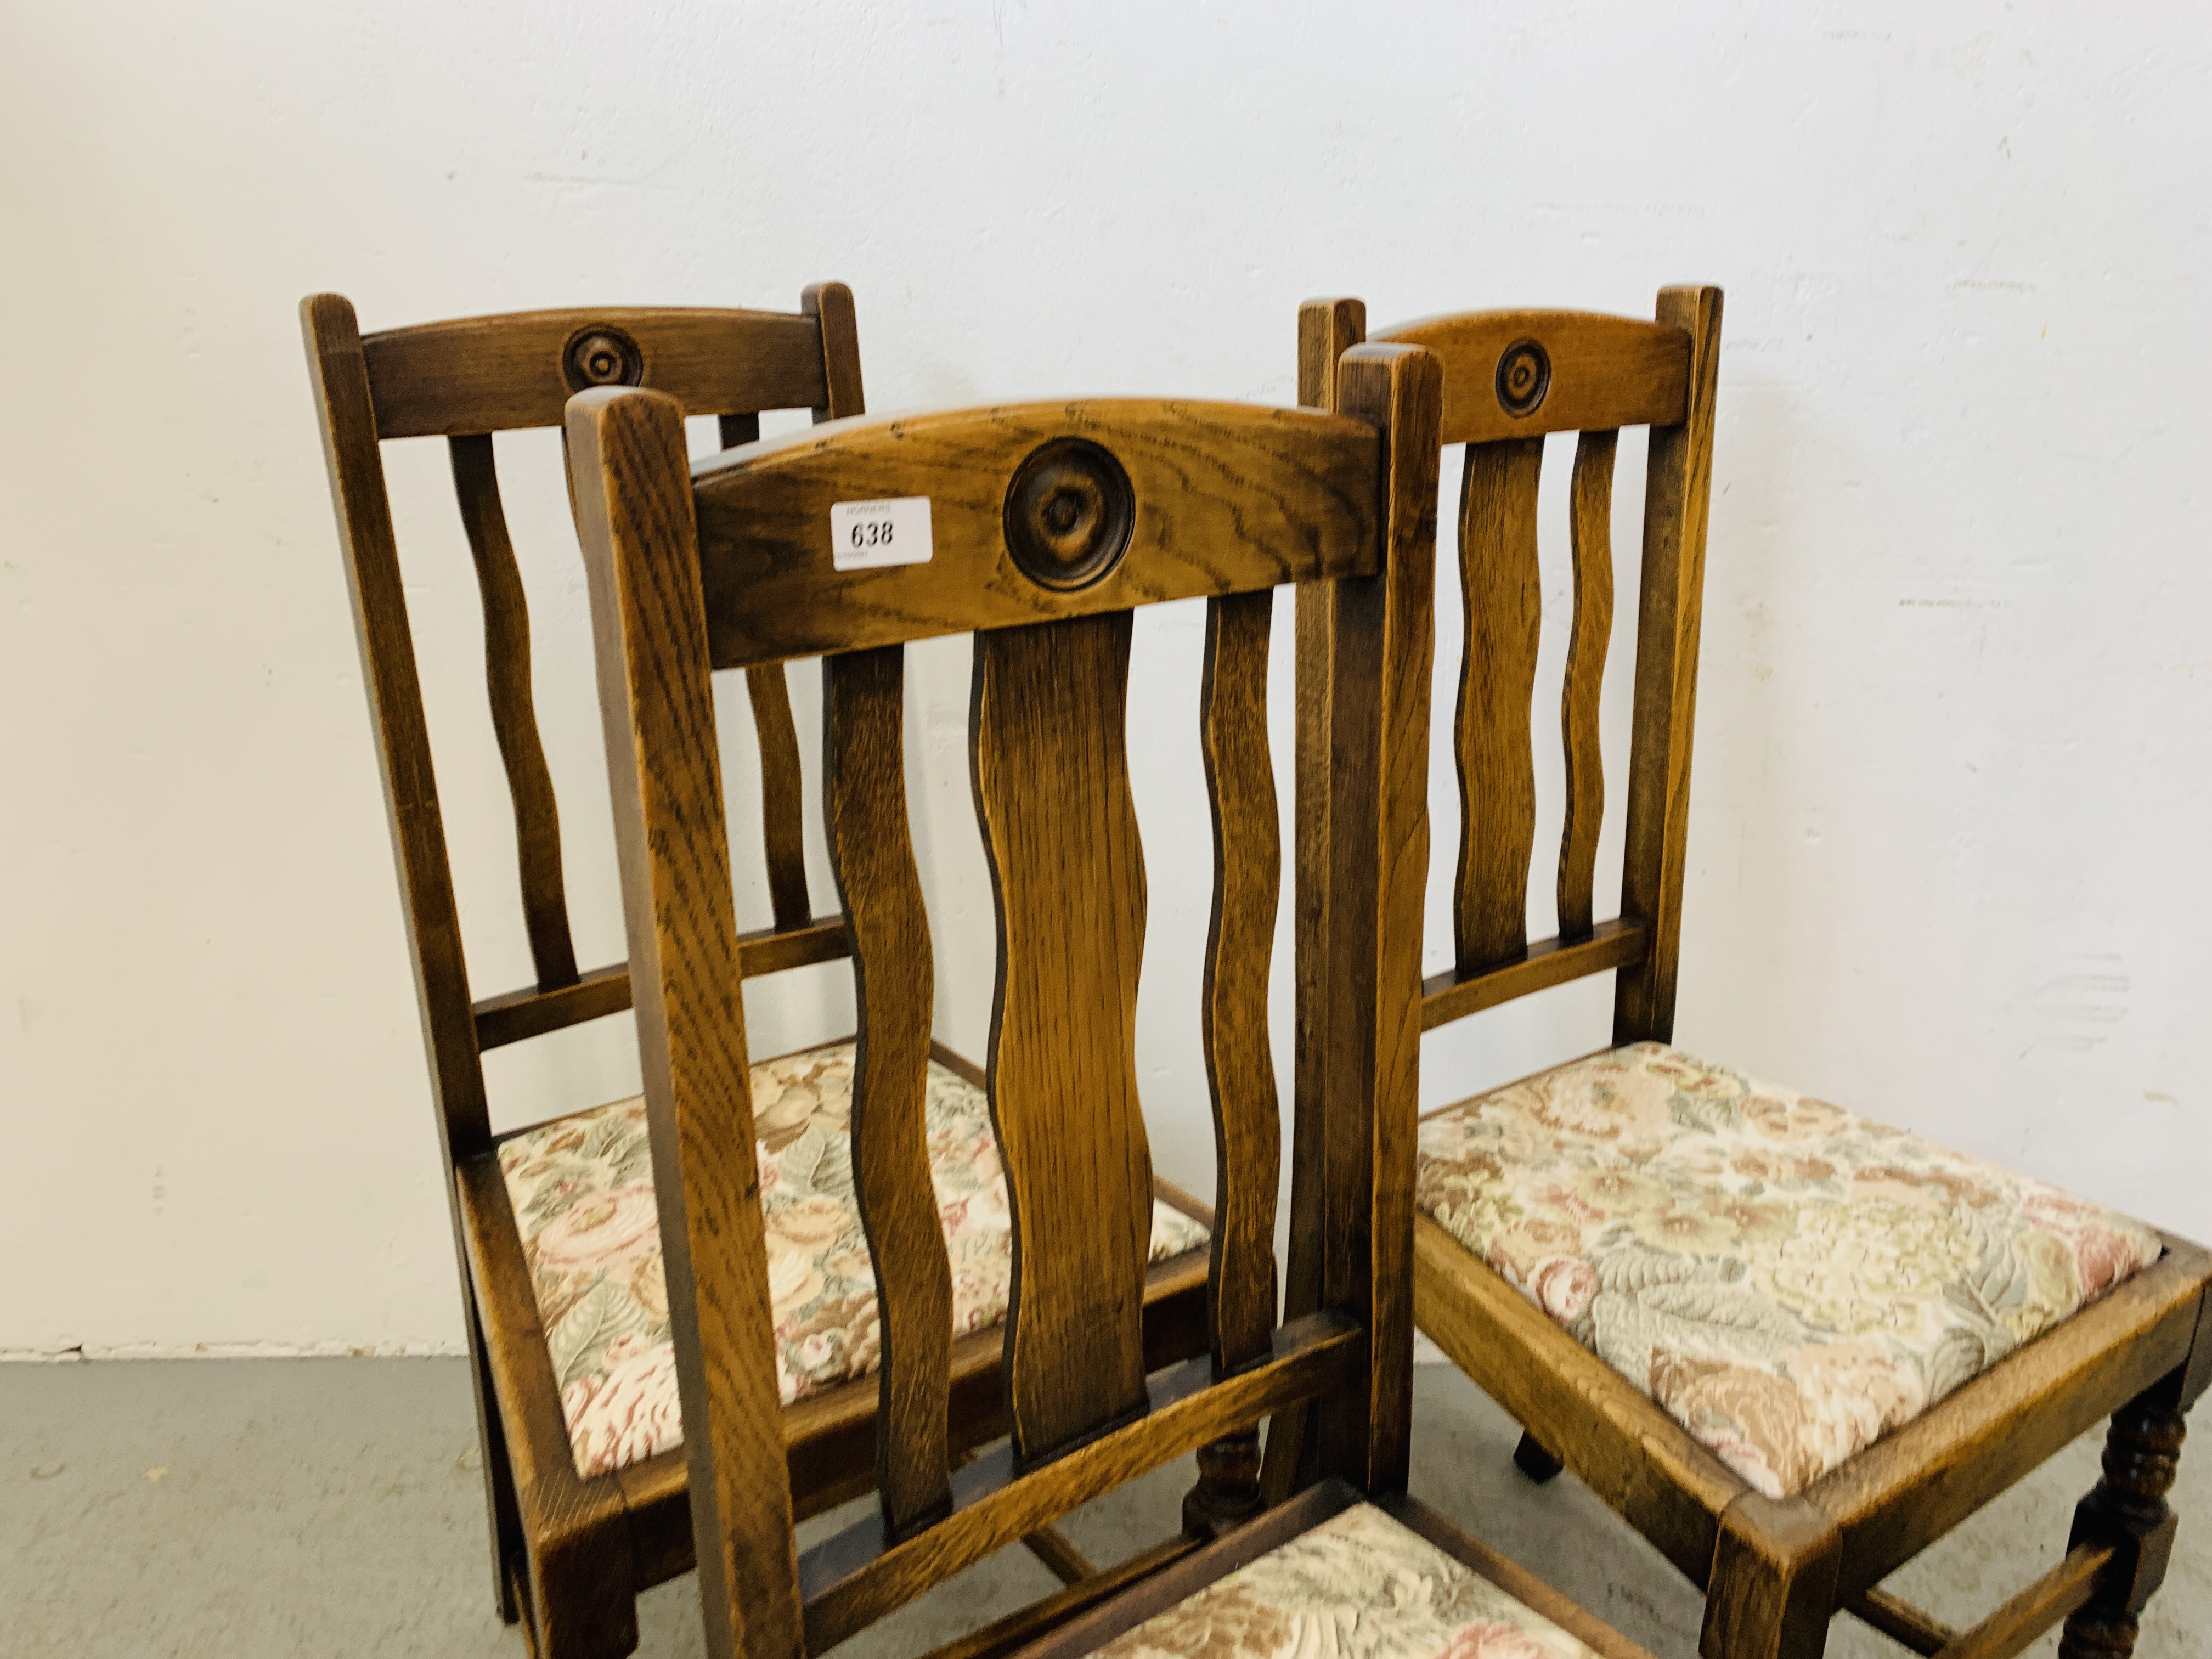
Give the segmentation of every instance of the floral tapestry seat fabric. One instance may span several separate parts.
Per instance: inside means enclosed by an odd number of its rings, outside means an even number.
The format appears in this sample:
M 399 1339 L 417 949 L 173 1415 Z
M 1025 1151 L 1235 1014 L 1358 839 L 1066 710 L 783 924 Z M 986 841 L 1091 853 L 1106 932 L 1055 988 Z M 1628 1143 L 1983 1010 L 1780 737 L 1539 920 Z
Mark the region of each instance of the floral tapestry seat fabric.
M 682 1430 L 645 1107 L 641 1096 L 535 1127 L 503 1141 L 499 1158 L 525 1249 L 579 1474 L 609 1474 L 682 1443 Z M 782 1401 L 872 1372 L 880 1353 L 872 1267 L 853 1190 L 849 1123 L 854 1047 L 849 1042 L 758 1064 L 750 1074 Z M 933 1180 L 951 1265 L 955 1336 L 989 1328 L 1006 1316 L 1012 1263 L 1007 1194 L 982 1090 L 933 1060 L 927 1084 L 927 1123 Z M 1204 1245 L 1207 1231 L 1193 1218 L 1156 1201 L 1150 1255 L 1156 1264 Z
M 1771 1498 L 1794 1494 L 2158 1259 L 2163 1245 L 2153 1230 L 2039 1182 L 1660 1044 L 1647 1042 L 1580 1060 L 1434 1114 L 1420 1124 L 1418 1205 L 1455 1240 L 1652 1399 L 1753 1487 Z
M 1593 1650 L 1379 1509 L 1358 1503 L 1118 1636 L 1098 1650 L 1098 1659 L 1598 1659 Z

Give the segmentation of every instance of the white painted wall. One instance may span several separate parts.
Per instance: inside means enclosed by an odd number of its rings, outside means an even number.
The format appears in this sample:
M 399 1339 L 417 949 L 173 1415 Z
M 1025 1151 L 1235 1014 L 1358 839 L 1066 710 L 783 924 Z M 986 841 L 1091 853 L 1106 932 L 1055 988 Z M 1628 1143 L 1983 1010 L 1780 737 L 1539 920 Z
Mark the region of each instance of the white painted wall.
M 221 0 L 185 9 L 83 1 L 9 9 L 0 162 L 6 386 L 0 424 L 0 1133 L 8 1155 L 0 1350 L 431 1349 L 458 1341 L 457 1299 L 396 887 L 293 307 L 311 289 L 349 292 L 369 328 L 477 311 L 606 301 L 788 306 L 817 276 L 854 286 L 874 408 L 1080 390 L 1290 398 L 1299 299 L 1360 293 L 1376 319 L 1528 301 L 1642 312 L 1662 280 L 1711 279 L 1729 290 L 1680 1037 L 1686 1044 L 2053 1177 L 2198 1236 L 2212 1234 L 2204 826 L 2212 807 L 2212 569 L 2203 474 L 2212 368 L 2212 22 L 2189 0 L 2116 8 L 1917 4 L 1204 5 L 329 4 Z M 1191 1016 L 1209 872 L 1190 706 L 1202 619 L 1190 611 L 1140 623 L 1135 760 L 1153 878 L 1144 1062 L 1159 1166 L 1202 1187 L 1211 1163 Z M 434 443 L 389 451 L 474 967 L 487 990 L 525 977 L 505 798 L 480 694 L 474 590 Z M 538 672 L 586 959 L 621 951 L 580 585 L 549 437 L 501 445 L 539 635 Z M 957 641 L 916 652 L 917 810 L 940 946 L 941 1030 L 973 1051 L 987 1023 L 989 905 L 961 769 L 966 652 Z M 1603 1040 L 1607 991 L 1589 985 L 1431 1040 L 1426 1092 L 1445 1099 Z M 618 1022 L 495 1070 L 507 1117 L 605 1098 L 635 1073 Z M 850 1010 L 835 969 L 754 993 L 757 1052 L 826 1036 Z M 1554 477 L 1545 690 L 1556 683 L 1565 592 Z M 1624 444 L 1623 565 L 1632 559 L 1641 440 Z M 1615 653 L 1611 759 L 1620 766 L 1626 659 Z M 1438 767 L 1437 848 L 1457 834 L 1448 767 Z M 1447 708 L 1458 623 L 1447 607 L 1438 655 Z

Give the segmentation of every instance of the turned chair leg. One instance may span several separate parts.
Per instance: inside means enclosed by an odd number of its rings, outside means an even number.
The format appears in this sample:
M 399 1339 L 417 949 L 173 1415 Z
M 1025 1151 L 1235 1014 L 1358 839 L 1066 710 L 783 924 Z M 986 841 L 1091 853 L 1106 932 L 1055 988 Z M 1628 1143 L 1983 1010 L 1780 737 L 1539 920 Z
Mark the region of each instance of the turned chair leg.
M 1215 1540 L 1258 1515 L 1264 1505 L 1260 1480 L 1261 1457 L 1257 1425 L 1201 1445 L 1196 1454 L 1200 1478 L 1183 1500 L 1182 1517 L 1185 1532 L 1194 1538 Z
M 2175 1480 L 2186 1427 L 2179 1404 L 2181 1377 L 2178 1371 L 2119 1409 L 2112 1419 L 2099 1483 L 2077 1507 L 2068 1547 L 2109 1542 L 2118 1551 L 2089 1601 L 2067 1620 L 2059 1649 L 2060 1659 L 2130 1659 L 2137 1640 L 2139 1615 L 2164 1578 L 2179 1519 L 2165 1500 Z
M 1514 1463 L 1528 1479 L 1539 1485 L 1548 1483 L 1563 1471 L 1563 1462 L 1539 1442 L 1533 1433 L 1523 1431 L 1513 1455 Z

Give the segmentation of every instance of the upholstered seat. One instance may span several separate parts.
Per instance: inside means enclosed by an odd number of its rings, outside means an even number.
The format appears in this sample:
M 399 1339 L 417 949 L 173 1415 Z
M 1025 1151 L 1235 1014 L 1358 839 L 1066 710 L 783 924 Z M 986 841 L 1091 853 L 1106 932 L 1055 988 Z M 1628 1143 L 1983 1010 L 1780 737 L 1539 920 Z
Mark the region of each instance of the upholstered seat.
M 1097 1650 L 1097 1659 L 1597 1659 L 1594 1650 L 1372 1504 L 1356 1504 L 1119 1635 Z
M 644 1100 L 637 1097 L 535 1127 L 503 1141 L 499 1158 L 523 1243 L 579 1474 L 608 1474 L 681 1443 L 682 1432 Z M 754 1066 L 752 1089 L 782 1401 L 873 1371 L 880 1352 L 872 1267 L 853 1193 L 849 1124 L 854 1044 L 844 1042 Z M 935 1060 L 929 1066 L 927 1112 L 934 1183 L 951 1264 L 956 1335 L 997 1324 L 1007 1308 L 1012 1261 L 1006 1191 L 982 1090 Z M 1156 1263 L 1200 1247 L 1207 1233 L 1199 1222 L 1156 1200 L 1150 1258 Z
M 1768 1497 L 1793 1494 L 2158 1259 L 2162 1245 L 2154 1231 L 2046 1185 L 1657 1043 L 1644 1042 L 1583 1060 L 1432 1115 L 1420 1125 L 1418 1201 L 1422 1210 Z

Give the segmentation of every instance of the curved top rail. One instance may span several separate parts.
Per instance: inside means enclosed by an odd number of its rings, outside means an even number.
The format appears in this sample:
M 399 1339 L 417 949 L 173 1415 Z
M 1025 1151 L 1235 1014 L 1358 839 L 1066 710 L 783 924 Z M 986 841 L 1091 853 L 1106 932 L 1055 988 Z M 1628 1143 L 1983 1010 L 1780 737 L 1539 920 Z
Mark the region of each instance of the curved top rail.
M 1138 605 L 1370 574 L 1379 568 L 1376 527 L 1382 439 L 1365 422 L 1317 411 L 1194 401 L 1109 398 L 1020 404 L 837 422 L 723 453 L 695 470 L 698 543 L 713 662 L 720 668 L 1121 610 Z M 848 545 L 856 504 L 909 505 L 892 544 Z M 578 400 L 574 419 L 589 420 L 597 396 Z
M 459 434 L 561 425 L 565 402 L 574 393 L 599 386 L 643 386 L 674 397 L 687 415 L 747 413 L 769 409 L 817 407 L 827 401 L 820 323 L 811 315 L 738 309 L 610 307 L 517 313 L 431 323 L 373 333 L 362 338 L 379 439 Z
M 1444 380 L 1442 441 L 1444 446 L 1639 425 L 1671 426 L 1686 418 L 1691 337 L 1680 327 L 1605 313 L 1553 310 L 1510 310 L 1453 313 L 1417 319 L 1373 334 L 1372 342 L 1413 344 L 1433 351 L 1443 361 Z

